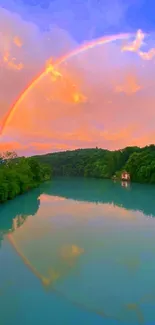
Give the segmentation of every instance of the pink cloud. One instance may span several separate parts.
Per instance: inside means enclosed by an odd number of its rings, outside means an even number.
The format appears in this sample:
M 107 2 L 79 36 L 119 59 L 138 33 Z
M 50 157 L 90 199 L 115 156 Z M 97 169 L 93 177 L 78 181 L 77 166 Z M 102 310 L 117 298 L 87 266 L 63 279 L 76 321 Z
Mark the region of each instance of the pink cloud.
M 96 146 L 112 149 L 116 149 L 130 145 L 144 145 L 154 141 L 153 124 L 155 117 L 155 98 L 154 91 L 155 83 L 154 79 L 155 69 L 154 60 L 143 60 L 137 55 L 128 55 L 127 51 L 121 52 L 122 43 L 117 42 L 92 49 L 77 56 L 62 64 L 55 70 L 51 70 L 49 75 L 44 77 L 29 93 L 20 104 L 10 120 L 1 139 L 0 151 L 6 148 L 11 148 L 21 153 L 36 153 Z M 22 62 L 23 66 L 22 70 L 12 69 L 2 61 L 2 68 L 0 98 L 1 107 L 0 116 L 2 121 L 11 104 L 24 88 L 42 68 L 46 66 L 47 59 L 64 54 L 77 45 L 66 32 L 55 27 L 50 33 L 41 33 L 35 25 L 23 21 L 20 17 L 0 8 L 1 17 L 0 28 L 3 32 L 2 34 L 3 44 L 1 41 L 0 50 L 1 58 L 5 59 L 4 54 L 8 51 L 11 60 L 15 57 L 18 64 Z M 142 36 L 131 46 L 135 51 L 139 51 L 142 41 Z

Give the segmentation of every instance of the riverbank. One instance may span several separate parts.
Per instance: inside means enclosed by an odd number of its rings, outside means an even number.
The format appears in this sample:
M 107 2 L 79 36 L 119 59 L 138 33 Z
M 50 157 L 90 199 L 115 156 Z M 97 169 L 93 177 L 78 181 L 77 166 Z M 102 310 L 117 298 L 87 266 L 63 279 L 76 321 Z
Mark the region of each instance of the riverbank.
M 38 186 L 43 182 L 51 179 L 51 168 L 32 157 L 30 158 L 21 157 L 21 158 L 2 160 L 1 158 L 0 171 L 0 203 L 3 203 L 14 198 L 19 195 L 24 193 Z
M 42 163 L 47 163 L 53 171 L 53 176 L 76 176 L 81 177 L 96 178 L 111 179 L 115 176 L 117 179 L 121 179 L 121 175 L 123 171 L 127 171 L 129 173 L 132 182 L 140 183 L 144 183 L 155 184 L 155 145 L 151 145 L 143 148 L 135 147 L 128 147 L 123 149 L 112 151 L 97 148 L 87 149 L 81 149 L 63 152 L 51 153 L 45 155 L 35 156 L 38 161 Z

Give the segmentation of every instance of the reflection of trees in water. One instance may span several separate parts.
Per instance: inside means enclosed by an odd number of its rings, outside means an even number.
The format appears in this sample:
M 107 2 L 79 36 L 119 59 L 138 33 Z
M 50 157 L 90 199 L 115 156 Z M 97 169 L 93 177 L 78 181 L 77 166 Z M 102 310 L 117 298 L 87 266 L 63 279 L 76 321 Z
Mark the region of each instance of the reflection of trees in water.
M 16 228 L 21 227 L 29 215 L 35 215 L 39 208 L 40 202 L 39 197 L 42 193 L 54 196 L 59 196 L 81 201 L 107 203 L 112 203 L 118 206 L 131 210 L 139 210 L 148 215 L 155 215 L 155 209 L 153 204 L 154 200 L 154 187 L 139 185 L 134 185 L 130 189 L 122 188 L 120 184 L 102 180 L 70 179 L 67 183 L 61 179 L 59 180 L 54 180 L 41 185 L 41 187 L 19 197 L 1 206 L 0 211 L 1 216 L 0 221 L 0 242 L 2 241 L 4 234 L 13 232 Z M 32 267 L 26 259 L 24 262 L 42 282 L 44 286 L 49 288 L 51 283 L 51 288 L 54 292 L 78 307 L 93 313 L 95 313 L 106 319 L 121 321 L 131 320 L 131 324 L 134 320 L 139 324 L 144 324 L 144 319 L 141 304 L 146 303 L 150 303 L 155 304 L 155 296 L 143 297 L 139 302 L 135 303 L 134 301 L 122 306 L 122 311 L 116 317 L 112 314 L 108 314 L 104 311 L 104 307 L 98 309 L 86 303 L 82 303 L 73 300 L 66 295 L 56 289 L 54 284 L 58 277 L 59 279 L 59 274 L 51 270 L 50 278 L 48 279 L 41 277 L 39 273 L 35 270 Z M 71 252 L 69 246 L 69 249 L 65 247 L 62 252 L 62 257 L 67 259 L 70 263 Z M 77 248 L 73 247 L 74 253 L 78 253 Z M 112 298 L 113 304 L 115 301 L 114 296 Z
M 143 212 L 147 216 L 155 216 L 155 206 L 154 202 L 155 190 L 155 185 L 132 184 L 127 188 L 122 187 L 120 182 L 113 183 L 112 181 L 99 179 L 72 178 L 68 179 L 68 182 L 66 177 L 66 183 L 60 177 L 57 181 L 53 180 L 52 187 L 50 183 L 44 184 L 44 193 L 62 197 L 79 201 L 83 201 L 100 203 L 113 204 L 120 207 L 130 210 Z
M 42 193 L 54 196 L 58 196 L 75 200 L 100 203 L 109 203 L 130 210 L 140 211 L 149 216 L 155 216 L 155 209 L 154 200 L 155 188 L 154 186 L 133 184 L 128 188 L 123 188 L 120 183 L 115 183 L 110 181 L 102 180 L 75 178 L 64 179 L 60 178 L 43 184 L 37 189 L 35 189 L 0 206 L 0 243 L 4 234 L 11 232 L 23 224 L 29 215 L 36 215 L 40 205 L 40 200 L 39 198 Z
M 0 210 L 0 242 L 2 239 L 4 234 L 8 233 L 16 228 L 21 226 L 29 215 L 35 215 L 39 209 L 40 201 L 39 197 L 42 193 L 54 196 L 58 196 L 75 200 L 100 203 L 109 203 L 130 210 L 140 211 L 149 216 L 155 216 L 155 209 L 154 200 L 155 188 L 154 186 L 144 185 L 132 184 L 130 188 L 125 188 L 121 187 L 120 183 L 116 183 L 109 181 L 103 180 L 71 178 L 65 181 L 61 178 L 41 185 L 41 187 L 18 197 L 13 200 L 1 205 Z
M 0 210 L 0 244 L 2 240 L 4 235 L 12 232 L 16 229 L 22 226 L 25 221 L 29 215 L 34 215 L 36 214 L 38 210 L 40 205 L 40 201 L 39 197 L 41 192 L 40 193 L 40 188 L 38 188 L 20 196 L 8 202 L 1 205 Z

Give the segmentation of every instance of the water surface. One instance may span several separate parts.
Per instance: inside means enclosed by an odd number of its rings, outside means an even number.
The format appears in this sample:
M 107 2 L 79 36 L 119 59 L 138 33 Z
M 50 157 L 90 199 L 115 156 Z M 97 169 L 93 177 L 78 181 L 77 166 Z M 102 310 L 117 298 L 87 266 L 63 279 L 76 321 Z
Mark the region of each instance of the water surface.
M 123 184 L 103 180 L 62 178 L 53 180 L 32 191 L 5 204 L 0 207 L 0 325 L 40 325 L 44 324 L 55 325 L 101 325 L 155 324 L 155 198 L 155 186 L 133 184 L 127 187 Z

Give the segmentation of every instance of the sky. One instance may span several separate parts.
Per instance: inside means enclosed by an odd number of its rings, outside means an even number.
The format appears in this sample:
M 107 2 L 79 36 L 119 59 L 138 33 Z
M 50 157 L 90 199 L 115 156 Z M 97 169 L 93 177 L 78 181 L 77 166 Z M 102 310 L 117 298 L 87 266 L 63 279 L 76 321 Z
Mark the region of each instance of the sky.
M 69 150 L 79 148 L 100 147 L 112 150 L 119 149 L 131 145 L 144 146 L 155 142 L 155 131 L 154 127 L 155 115 L 155 97 L 154 90 L 155 82 L 154 78 L 155 72 L 155 27 L 153 15 L 153 2 L 141 0 L 136 1 L 104 0 L 43 0 L 0 0 L 0 126 L 1 130 L 0 139 L 0 152 L 8 150 L 14 150 L 20 155 L 31 155 L 63 150 Z M 44 74 L 29 89 L 16 105 L 14 105 L 24 91 L 43 70 Z M 59 63 L 60 58 L 83 46 L 88 50 L 76 51 L 77 55 L 69 55 L 67 59 Z M 93 42 L 102 37 L 102 43 L 88 49 L 87 43 Z M 115 34 L 115 41 L 104 43 Z M 118 40 L 120 34 L 124 35 Z

